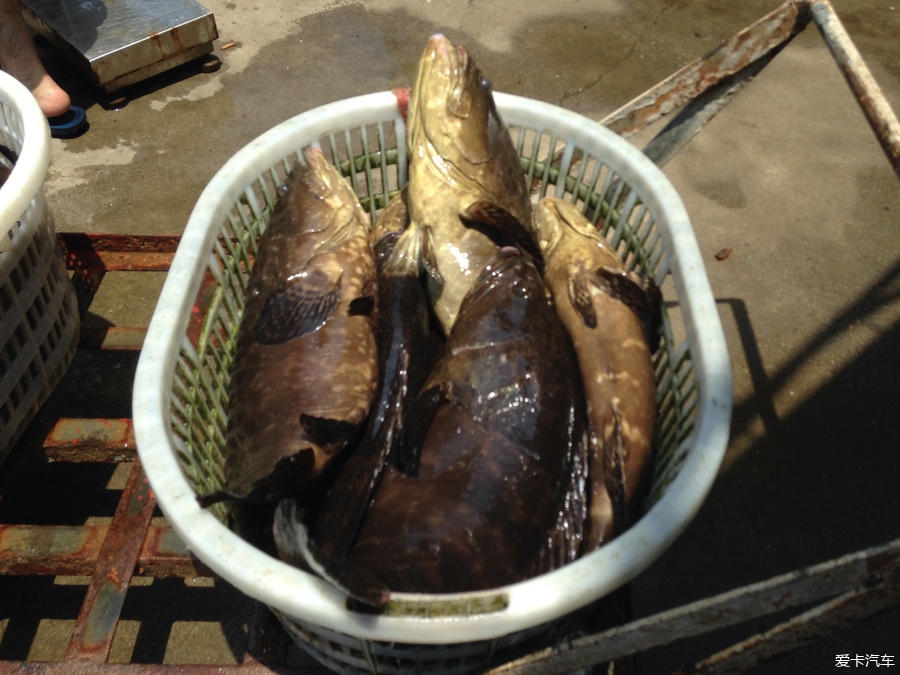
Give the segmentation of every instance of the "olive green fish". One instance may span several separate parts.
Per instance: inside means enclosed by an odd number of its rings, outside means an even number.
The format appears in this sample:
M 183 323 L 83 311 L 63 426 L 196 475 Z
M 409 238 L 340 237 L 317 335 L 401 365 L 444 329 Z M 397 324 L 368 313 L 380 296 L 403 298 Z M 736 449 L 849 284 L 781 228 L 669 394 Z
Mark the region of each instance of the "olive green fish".
M 456 47 L 444 35 L 436 34 L 430 38 L 423 53 L 409 103 L 407 133 L 407 145 L 410 156 L 408 191 L 410 225 L 397 245 L 394 264 L 409 268 L 411 260 L 423 266 L 430 274 L 428 289 L 433 309 L 446 335 L 456 319 L 462 300 L 487 262 L 500 247 L 478 227 L 479 222 L 492 225 L 494 230 L 510 220 L 530 228 L 531 203 L 517 154 L 508 131 L 498 115 L 489 84 L 463 46 Z

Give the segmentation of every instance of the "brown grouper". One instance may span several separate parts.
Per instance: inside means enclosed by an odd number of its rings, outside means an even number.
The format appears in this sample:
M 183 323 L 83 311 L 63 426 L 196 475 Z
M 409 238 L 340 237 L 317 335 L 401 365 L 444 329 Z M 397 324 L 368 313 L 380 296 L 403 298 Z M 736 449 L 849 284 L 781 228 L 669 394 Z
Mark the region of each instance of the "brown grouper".
M 377 386 L 377 360 L 374 330 L 374 303 L 377 292 L 375 261 L 369 238 L 369 221 L 350 185 L 317 148 L 310 148 L 304 154 L 305 161 L 295 167 L 284 185 L 260 244 L 258 257 L 250 277 L 246 304 L 238 334 L 235 361 L 229 392 L 224 485 L 222 490 L 199 499 L 204 505 L 228 498 L 260 502 L 270 502 L 313 483 L 365 422 Z
M 545 260 L 545 281 L 560 317 L 571 337 L 579 363 L 587 404 L 592 439 L 589 465 L 589 513 L 583 553 L 589 553 L 631 525 L 649 476 L 656 411 L 656 392 L 651 353 L 658 341 L 661 294 L 652 279 L 624 268 L 623 263 L 593 224 L 569 201 L 547 197 L 534 208 L 534 221 Z
M 379 485 L 384 468 L 392 461 L 396 466 L 402 427 L 410 405 L 419 392 L 428 374 L 430 360 L 429 313 L 424 287 L 415 268 L 407 274 L 389 273 L 384 267 L 408 222 L 405 192 L 400 192 L 378 217 L 371 232 L 378 272 L 378 288 L 376 330 L 379 370 L 379 385 L 365 431 L 349 452 L 346 462 L 332 484 L 319 509 L 315 529 L 316 545 L 325 556 L 345 556 L 354 541 L 363 517 Z M 283 542 L 276 542 L 284 548 L 291 547 Z
M 451 330 L 463 299 L 490 258 L 500 247 L 476 225 L 483 222 L 498 230 L 515 231 L 505 224 L 512 221 L 528 229 L 531 225 L 531 204 L 518 156 L 508 131 L 497 113 L 490 85 L 463 46 L 455 46 L 444 35 L 436 34 L 429 39 L 420 61 L 417 77 L 409 102 L 407 135 L 410 163 L 408 188 L 409 194 L 410 226 L 398 242 L 393 264 L 408 268 L 421 264 L 429 273 L 428 291 L 435 314 L 446 335 Z
M 551 305 L 539 274 L 530 259 L 511 248 L 503 248 L 492 258 L 464 299 L 442 356 L 412 408 L 404 430 L 400 470 L 389 467 L 348 557 L 349 564 L 391 591 L 441 593 L 481 590 L 520 581 L 573 560 L 580 545 L 583 507 L 584 402 L 571 343 Z

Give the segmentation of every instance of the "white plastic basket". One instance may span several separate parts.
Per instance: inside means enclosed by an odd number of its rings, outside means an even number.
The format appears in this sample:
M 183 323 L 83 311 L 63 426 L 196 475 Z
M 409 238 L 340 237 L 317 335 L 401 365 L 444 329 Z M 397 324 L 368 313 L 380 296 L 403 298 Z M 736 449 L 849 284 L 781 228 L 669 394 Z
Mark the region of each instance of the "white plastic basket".
M 4 459 L 70 364 L 76 347 L 79 323 L 76 298 L 66 271 L 62 251 L 56 239 L 52 218 L 43 193 L 43 184 L 50 160 L 50 135 L 47 121 L 30 91 L 7 73 L 0 71 L 0 143 L 6 150 L 0 161 L 12 171 L 0 190 L 0 463 Z M 6 155 L 16 157 L 14 166 Z
M 683 530 L 703 501 L 715 477 L 726 446 L 731 409 L 731 373 L 721 325 L 688 217 L 675 190 L 655 165 L 626 141 L 587 118 L 542 102 L 496 93 L 495 103 L 510 129 L 536 200 L 549 193 L 569 197 L 595 218 L 602 212 L 608 233 L 628 265 L 653 275 L 659 283 L 671 273 L 685 337 L 676 339 L 666 310 L 661 347 L 655 356 L 659 406 L 656 461 L 647 511 L 634 526 L 601 549 L 551 573 L 492 591 L 447 596 L 399 595 L 379 617 L 348 610 L 345 595 L 322 580 L 283 563 L 251 545 L 222 523 L 229 517 L 223 504 L 204 511 L 195 497 L 221 486 L 227 387 L 238 323 L 257 236 L 264 230 L 280 184 L 304 147 L 316 143 L 329 155 L 358 192 L 364 207 L 374 216 L 406 180 L 405 128 L 393 94 L 385 92 L 344 100 L 303 113 L 271 129 L 238 152 L 210 181 L 191 215 L 150 324 L 136 373 L 133 411 L 138 450 L 157 499 L 171 526 L 201 560 L 238 589 L 270 606 L 298 642 L 331 668 L 348 671 L 407 672 L 474 672 L 553 631 L 562 618 L 616 589 L 647 567 Z M 190 319 L 201 305 L 209 308 L 201 331 L 190 328 Z M 544 161 L 550 153 L 560 161 Z

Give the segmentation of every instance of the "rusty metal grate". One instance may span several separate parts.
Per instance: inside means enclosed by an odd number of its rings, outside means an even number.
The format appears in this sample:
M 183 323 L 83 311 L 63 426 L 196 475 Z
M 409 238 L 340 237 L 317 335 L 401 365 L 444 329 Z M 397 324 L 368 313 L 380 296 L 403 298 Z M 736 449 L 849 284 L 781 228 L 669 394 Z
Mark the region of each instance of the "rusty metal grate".
M 248 615 L 243 646 L 232 646 L 236 663 L 165 665 L 161 663 L 110 663 L 111 651 L 129 591 L 147 591 L 146 580 L 159 580 L 160 593 L 173 593 L 171 579 L 213 578 L 212 573 L 190 555 L 159 514 L 136 452 L 131 417 L 69 417 L 66 410 L 79 409 L 78 401 L 50 400 L 0 471 L 0 515 L 0 559 L 0 579 L 8 588 L 0 593 L 0 621 L 7 621 L 0 639 L 0 660 L 12 653 L 12 659 L 0 661 L 0 672 L 84 673 L 86 667 L 111 673 L 187 672 L 198 673 L 325 672 L 322 668 L 301 656 L 266 608 L 243 597 L 233 611 Z M 103 235 L 59 234 L 83 317 L 107 273 L 167 271 L 180 237 Z M 25 660 L 38 628 L 36 619 L 2 609 L 13 600 L 12 585 L 42 584 L 60 576 L 83 577 L 84 594 L 61 660 Z M 119 363 L 136 360 L 145 331 L 143 327 L 91 327 L 88 322 L 80 336 L 79 355 L 118 352 Z M 125 478 L 111 517 L 102 515 L 111 505 L 105 495 L 98 500 L 95 490 L 104 486 L 90 479 L 90 474 L 118 474 Z M 88 518 L 88 524 L 72 524 L 71 511 L 85 512 L 99 505 L 100 517 Z M 211 583 L 202 590 L 226 595 L 225 608 L 238 592 Z M 67 476 L 60 491 L 54 491 L 52 480 L 43 478 L 49 472 Z M 180 603 L 178 597 L 157 603 L 161 606 Z M 148 612 L 143 621 L 154 622 L 155 611 Z M 66 377 L 79 375 L 77 364 Z M 64 380 L 59 398 L 67 398 Z M 214 612 L 202 618 L 216 620 Z M 88 467 L 109 467 L 98 472 Z M 41 513 L 34 517 L 36 503 Z M 105 386 L 105 379 L 93 384 Z

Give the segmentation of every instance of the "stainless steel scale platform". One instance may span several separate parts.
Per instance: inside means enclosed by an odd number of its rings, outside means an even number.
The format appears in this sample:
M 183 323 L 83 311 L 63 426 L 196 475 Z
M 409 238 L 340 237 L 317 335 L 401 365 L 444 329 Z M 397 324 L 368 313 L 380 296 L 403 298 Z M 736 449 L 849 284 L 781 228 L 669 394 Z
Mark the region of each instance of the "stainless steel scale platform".
M 212 42 L 218 35 L 213 13 L 194 0 L 22 0 L 27 21 L 33 29 L 57 47 L 89 74 L 97 86 L 110 93 L 212 52 Z

